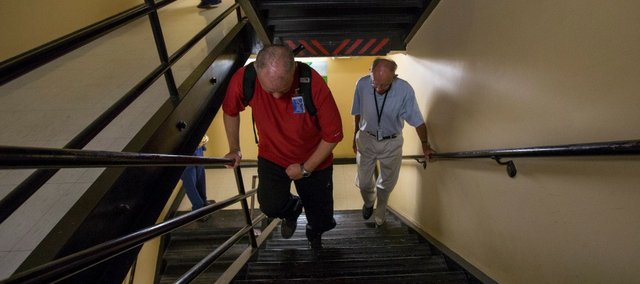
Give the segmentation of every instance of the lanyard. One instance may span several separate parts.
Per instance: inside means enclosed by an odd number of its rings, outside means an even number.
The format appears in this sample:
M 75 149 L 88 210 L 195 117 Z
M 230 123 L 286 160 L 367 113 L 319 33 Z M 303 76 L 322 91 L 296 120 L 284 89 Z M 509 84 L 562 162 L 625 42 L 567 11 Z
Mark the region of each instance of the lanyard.
M 380 129 L 380 123 L 382 115 L 383 110 L 386 102 L 387 96 L 388 93 L 391 88 L 391 84 L 385 93 L 384 92 L 384 97 L 382 105 L 379 110 L 377 100 L 375 87 L 374 86 L 373 91 L 374 101 L 376 106 L 376 110 L 378 122 L 378 129 Z

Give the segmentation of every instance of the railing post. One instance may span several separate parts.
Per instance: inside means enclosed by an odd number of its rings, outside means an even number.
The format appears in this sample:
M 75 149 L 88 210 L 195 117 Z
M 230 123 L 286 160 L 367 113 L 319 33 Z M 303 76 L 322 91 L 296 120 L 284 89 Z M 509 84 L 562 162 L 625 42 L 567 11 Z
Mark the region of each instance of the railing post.
M 173 74 L 170 66 L 168 53 L 162 30 L 159 18 L 154 0 L 145 0 L 146 5 L 153 9 L 148 15 L 151 27 L 159 56 L 163 66 L 169 67 L 164 74 L 165 79 L 170 96 L 174 101 L 179 101 L 179 96 L 177 88 Z
M 246 224 L 252 227 L 252 228 L 249 232 L 250 241 L 253 248 L 257 248 L 258 246 L 255 234 L 253 228 L 253 223 L 251 217 L 251 212 L 249 211 L 249 207 L 246 198 L 240 201 L 246 220 Z M 244 184 L 241 171 L 240 166 L 234 168 L 235 177 L 238 189 L 239 195 L 246 195 L 245 191 Z

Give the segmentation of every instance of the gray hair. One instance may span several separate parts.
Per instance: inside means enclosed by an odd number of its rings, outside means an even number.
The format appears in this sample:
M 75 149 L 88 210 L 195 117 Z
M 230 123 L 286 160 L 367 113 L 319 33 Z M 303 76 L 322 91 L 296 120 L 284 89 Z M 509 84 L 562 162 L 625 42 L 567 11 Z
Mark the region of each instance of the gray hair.
M 282 67 L 288 72 L 293 72 L 295 68 L 294 56 L 291 49 L 287 46 L 275 44 L 273 45 L 268 45 L 258 52 L 255 64 L 256 72 L 264 68 L 264 67 L 271 66 Z
M 377 58 L 373 61 L 371 69 L 372 73 L 376 68 L 377 66 L 381 64 L 388 68 L 395 74 L 395 72 L 397 69 L 397 64 L 393 60 L 382 58 Z

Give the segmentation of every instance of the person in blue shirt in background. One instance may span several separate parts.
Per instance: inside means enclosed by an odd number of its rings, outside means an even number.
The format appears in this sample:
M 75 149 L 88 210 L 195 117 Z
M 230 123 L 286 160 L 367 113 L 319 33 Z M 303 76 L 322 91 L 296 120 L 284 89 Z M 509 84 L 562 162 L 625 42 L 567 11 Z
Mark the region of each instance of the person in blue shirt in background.
M 370 75 L 360 78 L 356 85 L 352 109 L 352 113 L 355 117 L 355 131 L 353 145 L 353 149 L 356 154 L 357 168 L 356 185 L 360 190 L 364 203 L 362 213 L 365 220 L 372 216 L 374 204 L 377 199 L 377 205 L 374 220 L 379 227 L 385 223 L 386 207 L 390 194 L 398 180 L 402 157 L 402 150 L 403 140 L 402 131 L 405 121 L 415 128 L 421 142 L 425 159 L 430 159 L 434 152 L 428 141 L 427 128 L 417 103 L 414 90 L 407 81 L 398 78 L 396 74 L 397 64 L 389 59 L 378 58 L 373 61 Z M 378 178 L 374 181 L 374 174 L 377 161 L 380 165 L 380 172 Z
M 186 167 L 181 177 L 183 183 L 183 187 L 192 205 L 192 210 L 197 210 L 216 201 L 211 200 L 207 200 L 205 168 L 201 165 L 192 165 Z M 208 136 L 205 135 L 202 139 L 193 156 L 203 157 L 206 150 L 206 144 L 208 141 Z M 204 222 L 210 218 L 210 214 L 197 221 Z

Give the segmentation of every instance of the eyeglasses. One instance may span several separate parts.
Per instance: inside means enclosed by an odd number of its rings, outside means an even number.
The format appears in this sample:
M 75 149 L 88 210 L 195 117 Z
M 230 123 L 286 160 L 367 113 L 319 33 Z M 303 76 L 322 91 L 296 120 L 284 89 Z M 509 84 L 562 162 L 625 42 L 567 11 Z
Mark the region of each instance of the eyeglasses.
M 392 79 L 390 82 L 376 82 L 373 75 L 370 76 L 371 80 L 371 86 L 377 91 L 385 91 L 390 88 L 391 85 L 393 81 Z

